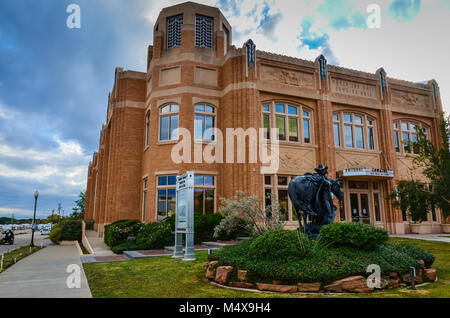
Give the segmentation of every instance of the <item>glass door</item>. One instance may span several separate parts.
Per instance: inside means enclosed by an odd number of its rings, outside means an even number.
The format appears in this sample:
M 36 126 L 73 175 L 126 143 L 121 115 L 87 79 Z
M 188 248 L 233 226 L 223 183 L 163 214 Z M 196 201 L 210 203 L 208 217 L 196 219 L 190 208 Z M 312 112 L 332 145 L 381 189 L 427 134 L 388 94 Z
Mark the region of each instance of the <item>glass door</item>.
M 352 222 L 360 222 L 368 224 L 370 224 L 370 222 L 369 197 L 368 193 L 350 193 L 351 212 L 352 218 Z

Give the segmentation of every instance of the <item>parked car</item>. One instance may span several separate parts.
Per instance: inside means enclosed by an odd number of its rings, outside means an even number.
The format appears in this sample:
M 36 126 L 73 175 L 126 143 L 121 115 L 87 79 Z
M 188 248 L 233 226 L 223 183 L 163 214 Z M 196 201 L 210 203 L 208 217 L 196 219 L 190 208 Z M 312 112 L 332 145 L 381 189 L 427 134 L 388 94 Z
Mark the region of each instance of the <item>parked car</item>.
M 48 228 L 42 228 L 40 231 L 41 235 L 49 235 L 50 233 L 50 229 Z

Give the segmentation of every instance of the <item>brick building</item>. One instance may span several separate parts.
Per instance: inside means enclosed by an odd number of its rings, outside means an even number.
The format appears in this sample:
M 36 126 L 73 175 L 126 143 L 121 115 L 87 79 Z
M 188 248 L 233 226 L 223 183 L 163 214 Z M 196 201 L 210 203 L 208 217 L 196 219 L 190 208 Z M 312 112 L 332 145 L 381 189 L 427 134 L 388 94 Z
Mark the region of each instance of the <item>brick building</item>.
M 147 72 L 126 71 L 121 68 L 116 69 L 114 86 L 109 96 L 106 123 L 102 126 L 99 149 L 89 164 L 85 219 L 95 219 L 95 228 L 101 236 L 104 225 L 120 219 L 162 220 L 175 209 L 175 176 L 192 170 L 196 173 L 195 210 L 200 213 L 215 213 L 222 197 L 231 197 L 238 190 L 259 196 L 263 206 L 265 194 L 274 193 L 282 205 L 288 228 L 297 224 L 287 192 L 287 185 L 292 177 L 310 172 L 320 163 L 329 166 L 329 177 L 340 176 L 344 181 L 345 199 L 337 214 L 337 220 L 372 223 L 394 233 L 409 233 L 410 227 L 406 213 L 395 210 L 383 199 L 399 180 L 411 178 L 411 173 L 426 185 L 426 180 L 419 171 L 411 169 L 414 155 L 407 142 L 416 140 L 418 128 L 423 128 L 432 142 L 439 143 L 438 124 L 442 107 L 437 83 L 433 80 L 426 83 L 414 83 L 387 77 L 382 67 L 373 74 L 329 65 L 323 56 L 311 61 L 255 50 L 253 42 L 247 41 L 241 49 L 232 45 L 232 28 L 218 8 L 188 2 L 163 9 L 154 27 L 154 44 L 148 47 Z M 215 138 L 202 133 L 211 126 L 224 131 L 228 128 L 279 128 L 279 168 L 276 174 L 261 174 L 261 163 L 174 163 L 171 159 L 171 152 L 178 139 L 176 128 L 186 128 L 191 131 L 193 143 L 204 147 Z M 429 232 L 440 232 L 441 214 L 433 210 L 423 228 Z

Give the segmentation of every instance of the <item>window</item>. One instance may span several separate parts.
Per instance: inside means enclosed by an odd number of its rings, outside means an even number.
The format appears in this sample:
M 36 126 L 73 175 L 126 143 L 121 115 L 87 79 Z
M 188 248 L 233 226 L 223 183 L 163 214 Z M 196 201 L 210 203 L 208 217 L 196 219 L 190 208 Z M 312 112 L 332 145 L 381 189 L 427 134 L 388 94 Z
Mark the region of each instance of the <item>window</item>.
M 418 135 L 419 129 L 423 130 L 427 137 L 427 128 L 420 124 L 407 121 L 400 121 L 394 123 L 393 128 L 394 126 L 394 140 L 395 144 L 396 152 L 403 153 L 414 153 L 413 145 L 418 142 Z
M 195 115 L 194 130 L 195 140 L 199 140 L 212 141 L 214 140 L 213 130 L 211 130 L 215 128 L 215 108 L 211 106 L 203 104 L 195 105 L 195 112 L 194 117 Z
M 169 17 L 167 20 L 167 47 L 168 49 L 177 47 L 181 46 L 181 30 L 183 22 L 183 15 L 176 15 L 178 16 Z
M 157 176 L 157 219 L 160 221 L 175 213 L 176 195 L 176 176 Z
M 150 132 L 150 111 L 146 113 L 146 117 L 145 136 L 145 145 L 146 147 L 149 146 Z
M 195 15 L 195 46 L 202 48 L 206 48 L 213 49 L 213 44 L 214 46 L 213 40 L 214 22 L 213 18 L 201 15 Z
M 270 139 L 270 128 L 274 127 L 279 129 L 277 138 L 281 141 L 285 141 L 308 144 L 312 144 L 312 129 L 311 125 L 312 121 L 312 112 L 305 107 L 282 103 L 270 103 L 262 105 L 262 117 L 264 133 L 266 139 Z
M 194 180 L 194 212 L 199 213 L 204 215 L 209 214 L 213 214 L 215 209 L 215 176 L 209 176 L 195 175 Z
M 274 175 L 264 175 L 264 185 L 265 207 L 272 206 L 271 198 L 273 193 L 274 198 L 278 201 L 280 207 L 281 217 L 282 221 L 297 221 L 297 219 L 293 205 L 289 197 L 288 192 L 288 186 L 290 182 L 296 176 Z
M 343 112 L 340 112 L 333 115 L 334 142 L 336 147 L 340 147 L 360 149 L 371 150 L 375 150 L 375 123 L 373 119 L 366 115 Z
M 176 129 L 178 129 L 179 115 L 178 117 L 179 106 L 175 104 L 171 104 L 165 106 L 160 109 L 160 141 L 177 140 L 178 136 Z
M 142 210 L 142 221 L 145 222 L 146 220 L 146 212 L 147 194 L 148 182 L 148 178 L 144 178 L 143 181 L 143 193 Z

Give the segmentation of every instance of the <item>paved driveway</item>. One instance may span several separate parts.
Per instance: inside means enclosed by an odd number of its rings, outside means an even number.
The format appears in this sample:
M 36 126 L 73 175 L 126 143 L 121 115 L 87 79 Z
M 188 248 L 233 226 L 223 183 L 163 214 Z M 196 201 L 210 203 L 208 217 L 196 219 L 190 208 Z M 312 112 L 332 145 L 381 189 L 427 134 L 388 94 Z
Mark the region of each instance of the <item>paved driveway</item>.
M 82 265 L 80 260 L 80 256 L 75 246 L 67 246 L 51 245 L 23 259 L 0 274 L 0 298 L 90 298 L 92 297 Z M 67 267 L 72 264 L 76 268 L 78 265 L 80 276 L 81 288 L 69 288 L 67 284 L 67 278 L 75 272 L 67 273 Z M 73 280 L 68 281 L 73 282 Z

